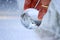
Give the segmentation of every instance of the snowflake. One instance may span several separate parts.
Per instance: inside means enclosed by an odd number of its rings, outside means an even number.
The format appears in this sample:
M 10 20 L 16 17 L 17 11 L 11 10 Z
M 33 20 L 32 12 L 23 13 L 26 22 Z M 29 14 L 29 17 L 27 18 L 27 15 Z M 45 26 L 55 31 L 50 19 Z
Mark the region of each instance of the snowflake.
M 8 2 L 10 0 L 5 0 Z
M 12 1 L 9 1 L 9 3 L 12 3 Z
M 2 7 L 5 7 L 5 4 L 2 4 Z

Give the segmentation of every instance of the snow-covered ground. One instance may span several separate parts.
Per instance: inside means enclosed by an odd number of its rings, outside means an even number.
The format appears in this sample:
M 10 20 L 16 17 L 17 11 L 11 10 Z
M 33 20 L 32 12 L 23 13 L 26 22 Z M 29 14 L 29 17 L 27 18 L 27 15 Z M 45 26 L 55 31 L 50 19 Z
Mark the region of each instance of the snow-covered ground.
M 8 20 L 0 20 L 0 40 L 40 40 L 37 34 L 32 30 L 26 29 L 21 23 L 19 19 L 10 19 Z
M 26 29 L 21 23 L 19 18 L 19 14 L 23 11 L 22 10 L 23 5 L 22 6 L 21 3 L 22 5 L 24 1 L 25 0 L 20 0 L 20 2 L 21 4 L 20 4 L 21 7 L 19 11 L 21 12 L 16 14 L 13 10 L 13 12 L 9 11 L 10 12 L 0 11 L 0 15 L 1 13 L 0 17 L 1 18 L 0 21 L 0 40 L 40 40 L 40 39 L 36 33 L 32 30 Z M 1 16 L 14 16 L 17 18 L 11 19 L 8 18 L 8 19 L 5 17 L 5 19 L 2 17 Z M 7 9 L 7 11 L 8 11 L 8 10 Z M 3 14 L 2 15 L 2 13 L 3 13 Z M 14 13 L 15 13 L 15 14 L 14 15 Z M 16 17 L 16 16 L 17 16 L 18 17 Z M 13 17 L 11 17 L 11 18 L 12 18 Z

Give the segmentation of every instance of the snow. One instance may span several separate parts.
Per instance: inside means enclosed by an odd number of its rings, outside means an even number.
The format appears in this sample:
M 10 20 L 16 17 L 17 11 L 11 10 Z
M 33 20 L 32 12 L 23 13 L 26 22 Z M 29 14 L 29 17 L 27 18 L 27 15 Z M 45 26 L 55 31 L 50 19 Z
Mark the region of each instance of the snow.
M 9 20 L 4 19 L 6 20 L 0 20 L 0 40 L 39 40 L 39 38 L 37 34 L 32 30 L 26 29 L 21 23 L 19 19 L 10 19 L 12 20 L 8 19 Z
M 56 9 L 59 13 L 60 15 L 60 6 L 59 8 L 60 4 L 60 0 L 52 0 L 52 3 L 53 1 L 55 8 L 56 6 Z
M 8 19 L 0 19 L 0 40 L 40 40 L 39 36 L 33 30 L 26 29 L 21 23 L 20 21 L 19 15 L 18 15 L 13 11 L 13 13 L 10 12 L 8 12 L 7 13 L 5 11 L 2 11 L 2 12 L 0 11 L 0 14 L 2 14 L 2 15 L 0 15 L 1 16 L 3 15 L 3 16 L 11 16 L 12 15 L 12 16 L 18 16 L 18 18 L 15 19 L 15 18 L 14 19 L 9 19 L 9 18 Z M 18 14 L 22 13 L 23 9 L 22 7 L 23 7 L 23 5 L 21 6 L 21 4 L 23 4 L 23 2 L 24 0 L 20 0 L 19 3 L 22 3 L 20 4 L 21 7 L 20 10 L 18 10 L 19 12 Z M 3 14 L 2 13 L 3 12 Z M 16 14 L 16 15 L 15 15 Z
M 13 11 L 13 15 L 12 12 L 7 12 L 7 14 L 6 14 L 6 11 L 5 12 L 3 11 L 3 14 L 0 12 L 0 14 L 2 14 L 2 15 L 0 15 L 1 16 L 3 15 L 3 16 L 11 16 L 12 15 L 12 16 L 18 16 L 16 19 L 14 18 L 14 19 L 10 19 L 8 18 L 8 19 L 0 19 L 0 40 L 41 40 L 40 38 L 40 36 L 43 36 L 42 40 L 51 40 L 51 39 L 54 39 L 53 36 L 56 36 L 56 38 L 58 38 L 58 30 L 60 30 L 60 29 L 57 28 L 57 31 L 53 30 L 53 28 L 55 28 L 56 29 L 55 26 L 57 26 L 57 24 L 56 23 L 57 21 L 56 21 L 57 19 L 56 19 L 56 13 L 55 12 L 56 12 L 56 10 L 54 10 L 54 6 L 52 6 L 52 9 L 49 8 L 51 12 L 51 14 L 49 14 L 49 9 L 46 15 L 44 16 L 44 19 L 42 20 L 43 22 L 42 23 L 41 26 L 39 27 L 39 30 L 37 30 L 38 31 L 38 34 L 32 30 L 26 29 L 21 23 L 19 15 L 21 15 L 23 11 L 23 4 L 24 4 L 24 0 L 17 0 L 18 3 L 19 10 L 17 10 L 18 12 L 17 14 Z M 49 31 L 45 31 L 45 28 Z M 55 32 L 55 35 L 53 35 L 54 34 L 53 32 Z M 41 30 L 43 28 L 44 30 Z M 51 17 L 50 19 L 49 17 Z M 59 20 L 58 22 L 60 22 Z M 58 23 L 59 25 L 60 23 Z M 54 13 L 52 14 L 52 13 Z M 58 18 L 59 18 L 60 16 Z M 22 4 L 22 5 L 21 4 Z M 51 7 L 51 6 L 50 6 Z M 54 15 L 53 14 L 54 14 Z M 58 14 L 59 15 L 59 14 Z M 56 19 L 56 20 L 55 20 Z M 59 19 L 60 20 L 60 19 Z M 54 26 L 54 27 L 53 26 Z M 53 28 L 52 27 L 53 27 Z M 49 32 L 50 31 L 50 32 Z M 60 32 L 60 31 L 59 31 Z M 41 33 L 41 34 L 40 34 Z M 53 33 L 53 34 L 52 34 Z M 56 40 L 56 39 L 55 40 Z
M 52 38 L 52 40 L 60 40 L 60 33 L 59 32 L 60 32 L 60 14 L 56 8 L 52 0 L 52 2 L 51 1 L 47 13 L 44 16 L 42 20 L 42 22 L 39 28 L 40 30 L 43 29 L 44 30 L 43 32 L 41 31 L 42 34 L 44 32 L 46 38 L 48 36 L 48 38 L 50 38 L 51 39 Z M 52 33 L 49 34 L 49 33 L 46 32 L 47 31 Z M 48 35 L 50 35 L 49 37 Z M 41 36 L 41 34 L 40 35 Z M 48 34 L 46 35 L 46 34 Z M 54 36 L 53 35 L 54 35 Z M 44 38 L 43 39 L 44 39 Z

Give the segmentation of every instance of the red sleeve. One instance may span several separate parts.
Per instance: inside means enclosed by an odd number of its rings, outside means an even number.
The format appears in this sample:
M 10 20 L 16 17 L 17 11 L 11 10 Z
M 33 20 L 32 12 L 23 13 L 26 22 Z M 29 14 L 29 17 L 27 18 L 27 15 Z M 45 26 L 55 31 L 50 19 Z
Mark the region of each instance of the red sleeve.
M 31 1 L 33 0 L 25 0 L 24 6 L 24 10 L 31 7 Z
M 49 5 L 49 4 L 51 0 L 43 0 L 41 1 L 42 5 Z
M 47 8 L 43 8 L 41 9 L 43 10 L 39 11 L 38 18 L 40 20 L 42 20 L 43 16 L 46 14 L 47 10 Z

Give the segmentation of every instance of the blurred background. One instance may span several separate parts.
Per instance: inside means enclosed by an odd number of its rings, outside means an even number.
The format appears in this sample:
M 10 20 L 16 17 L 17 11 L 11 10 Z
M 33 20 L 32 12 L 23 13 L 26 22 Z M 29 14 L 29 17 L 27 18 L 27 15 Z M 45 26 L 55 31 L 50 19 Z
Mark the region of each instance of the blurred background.
M 16 15 L 18 14 L 12 12 L 16 12 L 18 10 L 17 1 L 15 0 L 0 0 L 0 15 L 8 15 L 6 16 L 11 15 Z M 8 12 L 9 12 L 9 13 L 8 14 Z M 10 14 L 10 12 L 11 12 L 11 13 Z
M 0 40 L 40 40 L 37 34 L 32 30 L 27 29 L 22 25 L 20 21 L 20 16 L 19 18 L 20 15 L 23 11 L 24 0 L 0 0 Z M 20 2 L 20 3 L 19 4 L 19 2 Z M 19 9 L 19 7 L 20 7 L 20 8 Z

